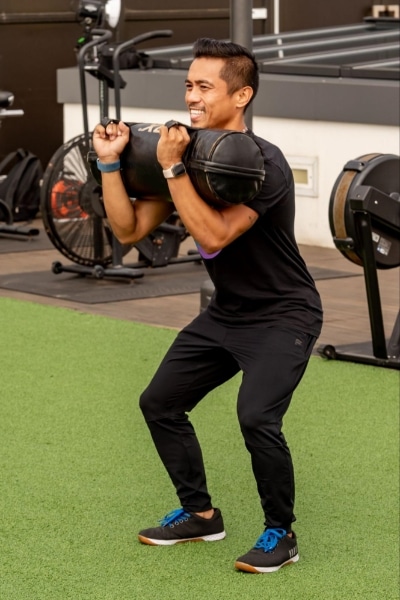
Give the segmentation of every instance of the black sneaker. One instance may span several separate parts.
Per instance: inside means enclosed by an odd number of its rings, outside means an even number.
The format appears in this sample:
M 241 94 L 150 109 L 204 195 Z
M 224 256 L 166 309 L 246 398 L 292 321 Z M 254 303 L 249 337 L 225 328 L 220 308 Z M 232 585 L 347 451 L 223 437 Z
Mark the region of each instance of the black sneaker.
M 214 516 L 210 519 L 206 519 L 182 509 L 178 509 L 169 513 L 160 521 L 161 525 L 158 527 L 146 529 L 139 532 L 138 537 L 139 541 L 145 544 L 152 545 L 174 545 L 172 544 L 194 541 L 216 541 L 224 539 L 226 535 L 221 513 L 219 509 L 214 509 Z
M 259 537 L 254 547 L 246 554 L 238 558 L 235 563 L 235 568 L 239 570 L 254 573 L 267 573 L 276 571 L 286 565 L 297 562 L 299 559 L 296 535 L 292 531 L 292 537 L 289 537 L 284 529 L 271 529 L 265 529 L 263 534 Z

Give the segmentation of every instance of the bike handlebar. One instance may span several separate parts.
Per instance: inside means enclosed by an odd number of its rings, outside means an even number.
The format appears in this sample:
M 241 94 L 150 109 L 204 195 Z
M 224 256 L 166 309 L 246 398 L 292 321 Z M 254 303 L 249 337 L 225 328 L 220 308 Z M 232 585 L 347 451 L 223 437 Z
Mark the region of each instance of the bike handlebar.
M 132 46 L 134 46 L 154 38 L 170 37 L 174 34 L 172 30 L 156 30 L 141 34 L 127 41 L 117 45 L 113 54 L 112 60 L 114 76 L 114 89 L 115 101 L 116 117 L 119 121 L 121 117 L 120 88 L 118 84 L 119 78 L 119 57 L 122 52 Z
M 143 33 L 125 42 L 115 44 L 115 48 L 112 57 L 116 116 L 119 121 L 121 117 L 120 112 L 121 108 L 120 104 L 120 87 L 121 79 L 119 73 L 119 56 L 124 50 L 149 40 L 162 37 L 170 37 L 174 34 L 172 30 L 156 30 Z M 95 37 L 82 46 L 78 53 L 78 64 L 80 80 L 81 96 L 83 111 L 84 132 L 89 142 L 89 133 L 87 109 L 87 100 L 85 74 L 85 56 L 91 48 L 98 47 L 105 44 L 112 36 L 112 32 L 104 29 L 93 29 L 90 34 Z M 110 77 L 107 85 L 110 86 Z M 106 85 L 102 82 L 103 87 Z

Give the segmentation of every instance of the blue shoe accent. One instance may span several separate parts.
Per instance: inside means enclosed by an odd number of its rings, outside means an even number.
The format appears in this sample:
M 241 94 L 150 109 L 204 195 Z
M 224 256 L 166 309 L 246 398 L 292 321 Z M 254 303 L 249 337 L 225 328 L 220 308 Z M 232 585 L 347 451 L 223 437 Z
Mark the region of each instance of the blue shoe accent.
M 286 530 L 279 528 L 275 529 L 273 528 L 269 528 L 264 531 L 258 539 L 254 547 L 256 549 L 260 549 L 266 552 L 272 552 L 276 547 L 281 539 L 285 537 L 287 534 Z
M 170 526 L 170 527 L 180 523 L 187 519 L 191 517 L 191 515 L 183 509 L 180 508 L 170 512 L 166 515 L 159 521 L 162 527 Z
M 281 528 L 267 528 L 259 538 L 253 548 L 235 561 L 235 568 L 241 571 L 253 573 L 269 573 L 277 571 L 282 567 L 297 562 L 299 559 L 296 534 L 292 531 L 291 537 L 287 536 L 287 531 Z
M 206 519 L 180 508 L 169 513 L 160 521 L 160 526 L 139 531 L 138 538 L 141 543 L 151 545 L 164 546 L 193 541 L 216 541 L 224 539 L 226 535 L 221 513 L 218 508 L 214 508 L 214 516 L 210 519 Z

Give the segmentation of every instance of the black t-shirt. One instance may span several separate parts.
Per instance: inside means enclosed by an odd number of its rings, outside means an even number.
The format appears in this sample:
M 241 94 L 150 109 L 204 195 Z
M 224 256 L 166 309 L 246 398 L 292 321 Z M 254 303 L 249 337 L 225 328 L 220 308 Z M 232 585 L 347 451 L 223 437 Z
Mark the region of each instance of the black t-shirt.
M 260 215 L 257 221 L 250 229 L 210 259 L 205 259 L 204 263 L 215 287 L 215 291 L 208 307 L 211 316 L 226 324 L 257 324 L 287 326 L 316 336 L 320 333 L 322 322 L 321 301 L 313 280 L 299 252 L 294 233 L 295 204 L 293 174 L 287 162 L 279 148 L 249 132 L 261 149 L 264 159 L 266 176 L 260 192 L 248 205 Z

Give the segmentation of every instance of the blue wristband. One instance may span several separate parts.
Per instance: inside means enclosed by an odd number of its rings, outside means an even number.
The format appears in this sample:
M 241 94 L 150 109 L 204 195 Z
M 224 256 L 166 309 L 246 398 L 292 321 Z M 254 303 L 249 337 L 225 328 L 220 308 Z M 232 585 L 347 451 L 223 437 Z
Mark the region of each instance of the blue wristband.
M 108 163 L 108 164 L 100 162 L 100 161 L 97 157 L 97 167 L 100 172 L 106 172 L 104 173 L 119 171 L 121 167 L 120 160 L 117 161 L 112 163 Z

